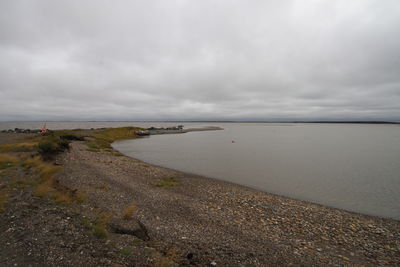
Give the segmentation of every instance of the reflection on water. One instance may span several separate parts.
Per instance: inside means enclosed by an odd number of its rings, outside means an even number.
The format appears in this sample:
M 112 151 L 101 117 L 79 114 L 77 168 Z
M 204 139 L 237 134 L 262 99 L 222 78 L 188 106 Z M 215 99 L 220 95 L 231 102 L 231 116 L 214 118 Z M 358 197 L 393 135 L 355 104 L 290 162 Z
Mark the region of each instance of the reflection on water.
M 115 143 L 114 147 L 123 153 L 154 164 L 237 183 L 265 191 L 362 213 L 400 219 L 400 127 L 395 125 L 351 124 L 310 124 L 215 123 L 211 125 L 224 127 L 225 131 L 196 132 L 179 135 L 161 135 L 135 140 L 127 140 Z

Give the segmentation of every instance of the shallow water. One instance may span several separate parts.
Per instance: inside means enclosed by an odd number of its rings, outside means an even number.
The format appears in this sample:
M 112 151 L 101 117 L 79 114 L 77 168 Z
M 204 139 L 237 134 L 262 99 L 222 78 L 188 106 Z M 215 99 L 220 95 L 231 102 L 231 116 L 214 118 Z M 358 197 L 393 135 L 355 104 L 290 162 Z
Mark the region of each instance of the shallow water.
M 224 127 L 224 131 L 195 132 L 178 135 L 159 135 L 133 140 L 127 140 L 114 143 L 114 148 L 128 155 L 157 165 L 237 183 L 268 192 L 362 213 L 366 214 L 400 219 L 400 125 L 348 124 L 283 124 L 261 123 L 209 123 L 186 125 L 190 127 L 211 125 Z

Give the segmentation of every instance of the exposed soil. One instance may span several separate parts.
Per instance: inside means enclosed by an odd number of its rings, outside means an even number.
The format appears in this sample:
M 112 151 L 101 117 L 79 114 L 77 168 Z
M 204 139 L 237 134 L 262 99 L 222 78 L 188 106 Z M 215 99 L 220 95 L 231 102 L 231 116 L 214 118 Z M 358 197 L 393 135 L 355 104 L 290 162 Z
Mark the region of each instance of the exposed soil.
M 58 177 L 60 184 L 72 189 L 87 191 L 87 198 L 82 204 L 60 205 L 45 199 L 33 197 L 29 190 L 15 191 L 4 212 L 0 214 L 0 266 L 24 265 L 41 266 L 168 266 L 173 265 L 226 266 L 265 266 L 288 265 L 321 266 L 371 266 L 375 265 L 400 266 L 400 221 L 357 214 L 265 193 L 234 184 L 180 172 L 147 164 L 137 160 L 111 152 L 90 152 L 83 142 L 73 142 L 69 152 L 59 155 L 57 162 L 65 167 Z M 94 222 L 99 215 L 109 215 L 107 223 L 108 234 L 98 238 L 86 221 Z M 132 219 L 123 219 L 129 206 L 134 206 Z M 13 176 L 27 176 L 14 170 Z M 3 183 L 7 183 L 4 173 L 0 173 Z M 163 183 L 163 181 L 174 181 L 174 183 Z

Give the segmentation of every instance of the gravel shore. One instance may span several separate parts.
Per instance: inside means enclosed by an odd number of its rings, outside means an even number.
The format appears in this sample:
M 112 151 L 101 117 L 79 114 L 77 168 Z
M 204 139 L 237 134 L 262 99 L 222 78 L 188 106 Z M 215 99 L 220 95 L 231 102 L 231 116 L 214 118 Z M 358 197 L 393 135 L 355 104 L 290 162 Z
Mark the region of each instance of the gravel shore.
M 179 265 L 222 266 L 274 266 L 278 265 L 331 266 L 400 266 L 400 221 L 367 216 L 261 192 L 234 184 L 180 172 L 155 166 L 112 152 L 90 152 L 83 142 L 73 142 L 69 152 L 62 154 L 57 161 L 64 169 L 58 178 L 61 184 L 73 189 L 85 191 L 89 194 L 80 211 L 90 217 L 96 212 L 103 211 L 113 214 L 113 218 L 122 218 L 126 209 L 130 204 L 135 206 L 134 218 L 143 225 L 149 238 L 145 243 L 152 244 L 135 248 L 134 256 L 123 264 L 135 264 L 155 265 L 150 261 L 146 262 L 145 250 L 154 246 Z M 163 186 L 163 181 L 174 180 L 174 186 Z

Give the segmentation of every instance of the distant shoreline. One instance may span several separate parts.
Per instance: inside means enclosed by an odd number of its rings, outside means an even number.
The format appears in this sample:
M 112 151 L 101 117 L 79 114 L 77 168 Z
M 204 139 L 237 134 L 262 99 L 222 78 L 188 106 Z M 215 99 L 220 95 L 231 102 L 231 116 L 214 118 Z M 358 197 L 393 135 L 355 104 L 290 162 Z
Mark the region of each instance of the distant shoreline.
M 28 123 L 36 122 L 40 123 L 47 122 L 81 122 L 79 123 L 88 122 L 127 122 L 150 123 L 328 123 L 359 124 L 400 124 L 400 121 L 377 121 L 373 120 L 369 121 L 357 120 L 346 121 L 338 120 L 309 120 L 311 121 L 306 120 L 302 120 L 296 121 L 297 120 L 289 121 L 263 121 L 251 120 L 247 121 L 235 120 L 142 120 L 82 120 L 19 120 L 11 121 L 7 120 L 5 121 L 0 121 L 0 123 L 15 123 L 30 122 Z
M 397 265 L 400 261 L 400 220 L 369 216 L 265 192 L 229 182 L 160 167 L 121 154 L 106 144 L 117 140 L 135 138 L 134 132 L 140 128 L 127 127 L 118 129 L 69 131 L 68 135 L 86 136 L 84 141 L 72 140 L 68 150 L 59 155 L 54 162 L 56 167 L 63 169 L 57 175 L 55 185 L 69 192 L 85 192 L 85 197 L 81 205 L 55 207 L 50 210 L 43 199 L 32 197 L 29 190 L 22 199 L 21 194 L 15 194 L 6 208 L 0 228 L 3 234 L 3 248 L 21 251 L 18 259 L 25 262 L 29 259 L 26 253 L 32 235 L 45 229 L 39 241 L 46 240 L 35 246 L 41 248 L 34 255 L 38 266 L 48 261 L 37 256 L 51 247 L 57 256 L 81 262 L 92 262 L 91 266 L 98 266 L 103 257 L 110 257 L 110 263 L 120 263 L 124 266 L 154 266 L 154 262 L 167 260 L 180 265 L 208 266 L 214 262 L 220 266 L 254 265 L 265 266 L 299 265 L 312 266 L 344 266 Z M 0 133 L 0 140 L 6 143 L 33 136 L 25 134 Z M 38 210 L 43 210 L 40 223 L 26 229 L 29 222 L 23 218 L 37 218 Z M 62 224 L 70 230 L 59 229 L 59 210 L 64 212 Z M 8 230 L 11 223 L 18 223 L 23 232 Z M 83 237 L 88 247 L 83 249 L 78 241 Z M 14 247 L 4 245 L 10 240 L 17 240 Z M 129 243 L 129 258 L 123 250 Z M 15 220 L 8 214 L 22 214 Z M 110 218 L 99 225 L 99 218 Z M 59 235 L 48 235 L 48 228 Z M 32 209 L 30 205 L 34 202 L 42 201 Z M 10 260 L 6 253 L 0 260 Z M 127 220 L 127 208 L 132 208 Z M 65 250 L 66 244 L 75 250 Z M 72 234 L 81 238 L 74 240 Z M 76 255 L 74 251 L 85 251 Z M 113 246 L 106 246 L 110 241 Z M 63 241 L 60 245 L 60 235 Z M 99 236 L 94 236 L 91 231 Z

